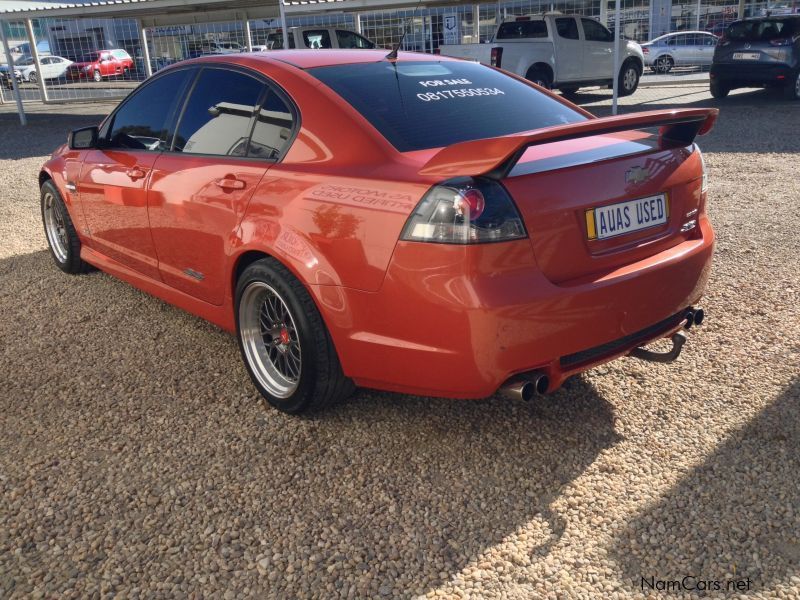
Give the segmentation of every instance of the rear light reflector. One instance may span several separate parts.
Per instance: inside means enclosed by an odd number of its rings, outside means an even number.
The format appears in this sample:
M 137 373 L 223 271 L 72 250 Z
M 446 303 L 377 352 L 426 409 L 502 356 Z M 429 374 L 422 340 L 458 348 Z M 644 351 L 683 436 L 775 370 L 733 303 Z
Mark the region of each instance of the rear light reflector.
M 493 67 L 500 68 L 502 60 L 503 48 L 501 47 L 496 47 L 491 49 L 490 58 L 490 65 Z
M 400 239 L 412 241 L 453 244 L 471 244 L 512 240 L 528 237 L 516 207 L 503 186 L 493 180 L 474 178 L 457 178 L 434 186 L 424 196 L 406 224 Z

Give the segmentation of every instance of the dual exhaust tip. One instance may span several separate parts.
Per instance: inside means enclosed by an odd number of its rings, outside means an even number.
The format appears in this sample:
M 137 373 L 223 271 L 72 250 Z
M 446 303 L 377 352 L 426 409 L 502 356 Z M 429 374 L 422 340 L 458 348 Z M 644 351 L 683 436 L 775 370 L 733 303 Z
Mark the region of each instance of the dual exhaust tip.
M 536 395 L 544 395 L 548 390 L 550 386 L 549 378 L 546 374 L 539 372 L 533 372 L 516 378 L 502 386 L 500 390 L 500 394 L 505 397 L 512 400 L 521 400 L 526 402 L 531 401 Z
M 703 308 L 689 308 L 686 313 L 684 328 L 688 330 L 693 326 L 698 326 L 702 325 L 705 317 Z

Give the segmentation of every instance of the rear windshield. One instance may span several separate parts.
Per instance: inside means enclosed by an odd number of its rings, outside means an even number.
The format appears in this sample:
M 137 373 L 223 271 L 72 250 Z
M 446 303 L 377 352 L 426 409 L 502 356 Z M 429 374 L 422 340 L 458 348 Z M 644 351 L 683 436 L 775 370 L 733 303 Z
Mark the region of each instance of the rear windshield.
M 525 21 L 504 22 L 499 28 L 496 35 L 496 39 L 515 39 L 538 38 L 546 38 L 548 35 L 546 23 L 542 20 L 531 20 Z
M 330 87 L 370 122 L 397 150 L 402 152 L 441 147 L 465 141 L 494 137 L 585 120 L 584 116 L 522 82 L 482 65 L 468 62 L 382 62 L 377 63 L 340 65 L 314 68 L 307 71 Z
M 763 41 L 767 41 L 794 36 L 798 29 L 797 25 L 798 19 L 762 19 L 764 20 L 742 21 L 733 23 L 728 28 L 726 36 L 730 41 L 746 41 L 750 42 Z

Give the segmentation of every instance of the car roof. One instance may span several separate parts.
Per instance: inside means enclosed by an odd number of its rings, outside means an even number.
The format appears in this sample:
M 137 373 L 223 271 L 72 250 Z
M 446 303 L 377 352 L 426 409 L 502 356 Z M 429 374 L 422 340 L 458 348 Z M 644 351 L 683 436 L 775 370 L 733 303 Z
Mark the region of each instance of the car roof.
M 216 57 L 201 57 L 194 60 L 202 62 L 218 62 L 222 60 L 230 60 L 237 56 L 268 62 L 277 61 L 303 69 L 307 69 L 326 66 L 334 66 L 350 64 L 364 64 L 384 61 L 391 50 L 383 49 L 370 50 L 366 49 L 339 49 L 317 50 L 301 49 L 299 50 L 274 50 L 258 54 L 250 53 L 226 55 L 223 59 Z M 398 52 L 398 62 L 418 62 L 423 61 L 434 62 L 458 60 L 453 58 L 443 56 L 409 52 Z

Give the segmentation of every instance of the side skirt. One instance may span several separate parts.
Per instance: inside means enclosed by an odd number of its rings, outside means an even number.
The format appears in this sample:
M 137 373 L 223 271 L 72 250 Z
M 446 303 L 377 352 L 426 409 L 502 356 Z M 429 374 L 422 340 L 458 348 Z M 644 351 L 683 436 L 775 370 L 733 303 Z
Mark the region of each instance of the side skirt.
M 81 258 L 86 262 L 109 274 L 114 276 L 149 294 L 212 323 L 229 332 L 235 333 L 235 327 L 232 309 L 226 305 L 218 306 L 207 303 L 166 285 L 162 282 L 147 277 L 88 247 L 84 244 L 81 249 Z

